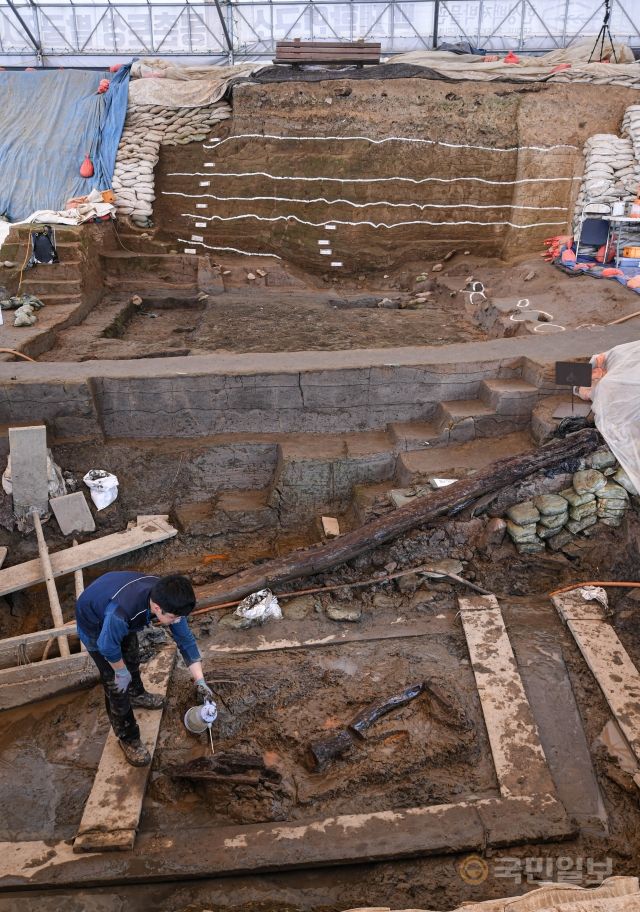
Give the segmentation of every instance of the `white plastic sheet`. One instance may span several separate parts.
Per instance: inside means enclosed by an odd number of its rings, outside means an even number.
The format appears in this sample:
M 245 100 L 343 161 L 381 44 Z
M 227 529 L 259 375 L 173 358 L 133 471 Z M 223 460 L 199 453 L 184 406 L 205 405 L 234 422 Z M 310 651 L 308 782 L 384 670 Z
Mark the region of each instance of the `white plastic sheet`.
M 640 491 L 640 342 L 632 342 L 617 346 L 605 353 L 605 375 L 592 387 L 592 400 L 596 426 L 604 438 L 607 444 L 631 480 L 635 488 Z M 592 363 L 599 356 L 593 356 Z

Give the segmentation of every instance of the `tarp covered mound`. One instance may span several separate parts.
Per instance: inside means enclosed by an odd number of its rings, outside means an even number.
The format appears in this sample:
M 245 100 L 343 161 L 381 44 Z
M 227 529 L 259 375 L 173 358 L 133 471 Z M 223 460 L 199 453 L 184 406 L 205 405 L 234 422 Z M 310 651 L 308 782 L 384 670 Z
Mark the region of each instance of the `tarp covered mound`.
M 429 68 L 435 74 L 444 78 L 464 80 L 494 81 L 506 78 L 510 81 L 591 82 L 598 84 L 616 83 L 640 86 L 640 66 L 634 59 L 633 53 L 626 45 L 616 42 L 613 47 L 609 41 L 604 42 L 603 53 L 611 59 L 608 63 L 588 62 L 594 50 L 594 39 L 586 39 L 568 48 L 560 49 L 538 56 L 527 56 L 518 53 L 518 63 L 504 63 L 503 59 L 488 61 L 481 56 L 470 54 L 457 54 L 446 51 L 414 51 L 388 58 L 386 62 L 396 64 L 401 63 Z M 600 46 L 594 56 L 596 62 L 600 51 Z M 489 56 L 497 56 L 491 52 Z
M 92 189 L 103 190 L 110 188 L 116 153 L 126 114 L 128 95 L 129 67 L 123 67 L 112 77 L 109 90 L 101 95 L 95 94 L 105 73 L 79 70 L 16 72 L 0 72 L 0 212 L 13 222 L 26 218 L 36 210 L 62 210 L 69 199 L 88 194 Z M 93 178 L 80 177 L 80 167 L 86 154 L 91 156 L 95 171 Z

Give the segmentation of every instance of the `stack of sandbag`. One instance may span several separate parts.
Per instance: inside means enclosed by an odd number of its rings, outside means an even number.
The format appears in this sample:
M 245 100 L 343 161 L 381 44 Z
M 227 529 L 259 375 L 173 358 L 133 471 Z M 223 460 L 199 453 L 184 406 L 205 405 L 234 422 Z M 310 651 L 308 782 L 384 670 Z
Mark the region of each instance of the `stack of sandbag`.
M 630 193 L 636 196 L 640 187 L 640 105 L 632 105 L 626 109 L 622 124 L 622 135 L 631 141 L 634 159 L 634 163 L 633 171 L 627 175 L 627 187 Z
M 596 493 L 597 505 L 597 513 L 598 519 L 606 525 L 617 527 L 622 521 L 624 513 L 628 506 L 629 500 L 629 494 L 623 487 L 610 480 L 608 480 L 605 486 Z
M 550 538 L 556 534 L 567 522 L 569 518 L 568 511 L 568 501 L 563 497 L 556 494 L 548 494 L 535 497 L 532 502 L 540 514 L 540 519 L 536 529 L 538 537 L 543 540 Z
M 606 486 L 607 479 L 601 472 L 595 469 L 586 469 L 575 473 L 573 477 L 573 487 L 561 493 L 570 504 L 570 519 L 566 526 L 573 535 L 585 530 L 597 522 L 597 513 L 596 492 Z
M 510 507 L 507 511 L 507 531 L 514 543 L 519 553 L 534 553 L 545 549 L 545 544 L 537 534 L 537 526 L 541 518 L 538 510 L 532 501 L 527 501 Z
M 613 134 L 595 134 L 586 141 L 584 150 L 585 158 L 585 167 L 583 179 L 576 204 L 574 231 L 578 229 L 584 207 L 589 206 L 589 216 L 598 218 L 598 214 L 606 215 L 610 213 L 613 203 L 619 201 L 630 201 L 635 198 L 638 182 L 633 144 L 630 138 L 617 136 Z
M 113 179 L 113 189 L 116 196 L 116 208 L 119 213 L 130 216 L 133 222 L 142 227 L 147 227 L 153 214 L 154 188 L 154 169 L 159 157 L 159 145 L 175 145 L 204 140 L 214 124 L 231 117 L 231 108 L 226 102 L 218 102 L 207 106 L 191 108 L 165 108 L 158 106 L 129 104 L 123 132 L 118 149 Z

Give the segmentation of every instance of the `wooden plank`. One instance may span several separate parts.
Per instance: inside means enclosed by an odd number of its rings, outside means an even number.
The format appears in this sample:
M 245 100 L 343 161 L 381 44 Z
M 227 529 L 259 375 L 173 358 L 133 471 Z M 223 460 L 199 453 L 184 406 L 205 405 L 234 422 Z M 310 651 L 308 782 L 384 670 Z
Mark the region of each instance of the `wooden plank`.
M 75 689 L 95 684 L 99 678 L 96 666 L 87 653 L 83 652 L 64 658 L 58 658 L 7 669 L 0 671 L 0 710 L 12 709 Z
M 12 890 L 74 886 L 112 886 L 114 882 L 134 884 L 290 870 L 475 851 L 519 843 L 561 839 L 576 833 L 559 803 L 548 798 L 530 798 L 494 799 L 310 819 L 305 821 L 251 824 L 244 826 L 209 826 L 197 830 L 197 844 L 192 830 L 141 833 L 132 852 L 112 854 L 107 861 L 100 853 L 73 854 L 69 844 L 39 841 L 0 843 L 0 890 Z
M 43 650 L 40 644 L 45 643 L 50 639 L 62 633 L 77 639 L 76 626 L 74 622 L 59 628 L 51 628 L 0 640 L 0 669 L 12 668 L 40 660 Z
M 115 735 L 110 728 L 90 795 L 87 800 L 74 844 L 74 852 L 92 851 L 131 850 L 135 841 L 151 766 L 133 767 L 126 760 Z M 171 646 L 160 650 L 141 670 L 145 688 L 150 691 L 165 696 L 176 655 L 175 648 Z M 155 749 L 163 711 L 137 709 L 135 714 L 140 728 L 140 738 L 152 755 Z
M 494 595 L 458 599 L 462 621 L 489 739 L 501 795 L 505 798 L 530 795 L 555 794 L 555 788 L 549 772 L 537 729 L 517 666 L 499 605 Z
M 607 618 L 603 609 L 596 601 L 584 601 L 578 591 L 552 596 L 552 602 L 567 625 L 596 680 L 616 720 L 637 760 L 640 761 L 640 674 Z
M 54 577 L 72 573 L 79 569 L 90 566 L 150 545 L 169 539 L 177 534 L 177 530 L 168 524 L 156 519 L 146 519 L 141 525 L 69 548 L 50 555 L 51 564 Z M 4 595 L 45 581 L 40 559 L 36 559 L 5 569 L 0 569 L 0 595 Z

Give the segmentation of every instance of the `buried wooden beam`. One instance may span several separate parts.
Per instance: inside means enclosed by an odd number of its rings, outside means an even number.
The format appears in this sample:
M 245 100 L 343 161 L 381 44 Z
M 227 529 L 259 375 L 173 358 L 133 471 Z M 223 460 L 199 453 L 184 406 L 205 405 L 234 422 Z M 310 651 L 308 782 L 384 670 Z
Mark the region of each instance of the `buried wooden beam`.
M 552 841 L 573 837 L 575 830 L 559 802 L 547 796 L 504 799 L 492 798 L 448 804 L 318 818 L 300 822 L 259 823 L 242 826 L 211 826 L 179 831 L 140 833 L 132 852 L 112 852 L 107 861 L 101 852 L 76 854 L 66 842 L 41 841 L 0 843 L 0 891 L 71 886 L 106 886 L 159 882 L 290 870 L 475 851 L 531 842 Z
M 177 530 L 161 518 L 138 517 L 139 524 L 122 532 L 111 534 L 50 555 L 50 559 L 53 577 L 74 573 L 78 570 L 171 538 L 177 534 Z M 45 578 L 40 559 L 35 559 L 18 565 L 0 570 L 0 596 L 43 582 Z
M 490 744 L 501 795 L 505 798 L 535 794 L 555 794 L 555 789 L 540 741 L 537 727 L 530 708 L 498 602 L 494 595 L 458 599 L 461 617 Z
M 583 599 L 579 588 L 572 591 L 552 597 L 552 601 L 562 619 L 566 624 L 598 684 L 616 720 L 636 759 L 640 762 L 640 674 L 607 617 L 606 611 L 598 601 Z
M 12 709 L 83 687 L 92 686 L 100 679 L 96 667 L 87 652 L 82 652 L 68 657 L 51 659 L 45 662 L 36 662 L 5 669 L 0 671 L 0 710 Z
M 92 788 L 88 798 L 73 846 L 74 852 L 89 852 L 119 850 L 128 851 L 133 848 L 142 810 L 142 806 L 151 767 L 133 767 L 126 760 L 115 735 L 110 728 Z M 169 681 L 175 658 L 175 647 L 163 647 L 141 670 L 145 689 L 166 696 Z M 161 710 L 150 710 L 136 709 L 136 719 L 140 728 L 140 739 L 153 756 L 163 714 Z
M 432 521 L 441 515 L 458 513 L 480 497 L 510 485 L 535 472 L 586 455 L 598 447 L 600 438 L 596 430 L 587 429 L 545 446 L 521 455 L 500 460 L 469 477 L 422 497 L 416 497 L 412 502 L 335 539 L 247 569 L 210 585 L 198 588 L 198 607 L 212 606 L 242 598 L 248 594 L 266 587 L 273 588 L 287 581 L 319 573 L 350 560 L 395 538 L 410 529 Z

